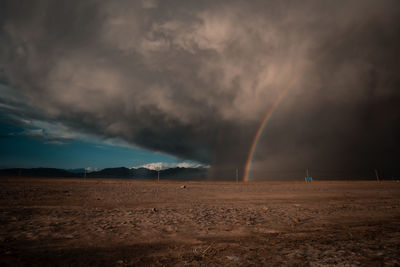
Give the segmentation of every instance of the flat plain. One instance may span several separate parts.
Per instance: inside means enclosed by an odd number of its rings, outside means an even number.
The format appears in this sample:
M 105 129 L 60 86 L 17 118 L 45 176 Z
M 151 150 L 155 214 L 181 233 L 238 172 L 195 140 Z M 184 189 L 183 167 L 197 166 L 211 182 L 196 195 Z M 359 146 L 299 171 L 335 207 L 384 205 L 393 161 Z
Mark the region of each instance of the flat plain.
M 299 182 L 185 182 L 163 181 L 159 182 L 103 179 L 51 179 L 2 177 L 0 183 L 0 266 L 156 266 L 160 265 L 175 266 L 343 266 L 400 266 L 400 183 L 393 181 L 315 181 L 311 183 Z

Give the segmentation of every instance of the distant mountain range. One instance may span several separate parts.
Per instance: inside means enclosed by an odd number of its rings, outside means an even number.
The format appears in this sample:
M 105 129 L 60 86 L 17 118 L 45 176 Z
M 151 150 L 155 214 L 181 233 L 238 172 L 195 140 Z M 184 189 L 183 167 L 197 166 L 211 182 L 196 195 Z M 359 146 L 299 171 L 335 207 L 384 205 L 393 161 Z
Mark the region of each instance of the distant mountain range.
M 35 177 L 47 177 L 70 178 L 81 178 L 85 177 L 85 169 L 78 169 L 68 170 L 53 168 L 12 168 L 10 169 L 0 169 L 0 176 Z M 117 168 L 107 168 L 99 171 L 87 172 L 86 174 L 86 178 L 113 178 L 136 179 L 152 180 L 157 179 L 158 175 L 157 171 L 144 168 L 130 168 L 121 167 Z M 178 167 L 161 170 L 159 176 L 161 180 L 204 180 L 207 178 L 208 170 L 207 168 L 189 168 Z

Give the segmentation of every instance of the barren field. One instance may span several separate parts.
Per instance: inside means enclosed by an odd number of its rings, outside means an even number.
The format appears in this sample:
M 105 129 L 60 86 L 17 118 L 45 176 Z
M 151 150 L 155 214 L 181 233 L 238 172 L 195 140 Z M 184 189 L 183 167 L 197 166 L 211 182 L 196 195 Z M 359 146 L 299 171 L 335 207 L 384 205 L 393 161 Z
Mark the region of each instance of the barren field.
M 132 266 L 151 265 L 196 266 L 236 265 L 297 266 L 400 266 L 400 182 L 327 182 L 317 181 L 307 184 L 303 182 L 261 182 L 239 183 L 213 182 L 144 182 L 120 180 L 36 179 L 2 178 L 0 182 L 0 266 Z

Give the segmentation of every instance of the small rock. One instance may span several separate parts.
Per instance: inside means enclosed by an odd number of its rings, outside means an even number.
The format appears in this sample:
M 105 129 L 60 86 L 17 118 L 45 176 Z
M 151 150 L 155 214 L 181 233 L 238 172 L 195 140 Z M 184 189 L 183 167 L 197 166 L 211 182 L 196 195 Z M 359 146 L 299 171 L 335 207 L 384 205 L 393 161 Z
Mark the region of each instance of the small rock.
M 239 257 L 233 255 L 229 255 L 225 257 L 229 260 L 235 261 L 239 261 Z
M 186 185 L 184 185 L 180 186 L 181 189 L 185 189 L 186 187 Z
M 295 223 L 299 223 L 301 220 L 298 218 L 294 218 L 293 220 Z
M 152 211 L 154 212 L 158 212 L 158 209 L 157 208 L 153 208 Z
M 165 227 L 165 231 L 170 232 L 172 232 L 174 230 L 173 227 L 172 227 L 168 225 L 168 226 Z

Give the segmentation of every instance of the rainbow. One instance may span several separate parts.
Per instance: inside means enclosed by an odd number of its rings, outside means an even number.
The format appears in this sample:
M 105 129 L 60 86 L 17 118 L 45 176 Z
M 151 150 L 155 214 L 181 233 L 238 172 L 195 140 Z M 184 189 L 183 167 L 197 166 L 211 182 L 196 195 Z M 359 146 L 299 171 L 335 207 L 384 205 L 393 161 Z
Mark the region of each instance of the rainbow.
M 245 182 L 249 181 L 250 177 L 251 167 L 252 162 L 258 143 L 267 124 L 274 112 L 277 108 L 282 100 L 286 95 L 289 90 L 299 79 L 301 75 L 297 75 L 292 78 L 289 83 L 281 92 L 278 96 L 272 107 L 268 110 L 266 114 L 257 131 L 250 148 L 245 166 L 244 171 L 243 181 Z M 314 62 L 317 61 L 332 50 L 337 47 L 342 43 L 343 43 L 343 39 L 337 39 L 337 42 L 333 45 L 329 47 L 324 51 L 316 58 L 315 57 Z
M 245 182 L 249 181 L 250 177 L 251 167 L 252 162 L 258 143 L 267 124 L 275 111 L 282 100 L 286 95 L 289 90 L 298 79 L 298 77 L 296 78 L 291 80 L 288 86 L 287 86 L 281 91 L 276 100 L 272 106 L 267 112 L 257 131 L 250 148 L 246 162 L 244 170 L 244 174 L 243 181 Z

